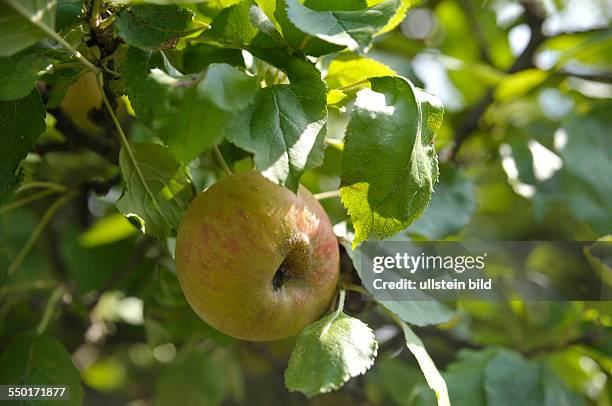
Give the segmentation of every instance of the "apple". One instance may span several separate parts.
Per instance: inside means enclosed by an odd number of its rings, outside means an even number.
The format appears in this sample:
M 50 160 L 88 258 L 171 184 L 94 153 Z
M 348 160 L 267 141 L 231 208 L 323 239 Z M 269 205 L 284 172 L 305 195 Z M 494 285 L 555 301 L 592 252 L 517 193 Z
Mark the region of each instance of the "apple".
M 268 180 L 256 171 L 248 171 L 228 176 L 198 195 L 190 204 L 179 226 L 175 254 L 179 282 L 189 304 L 204 321 L 225 334 L 244 340 L 255 341 L 276 340 L 296 335 L 306 326 L 320 317 L 328 307 L 334 296 L 339 278 L 339 254 L 338 245 L 330 221 L 321 205 L 307 189 L 300 186 L 297 194 Z

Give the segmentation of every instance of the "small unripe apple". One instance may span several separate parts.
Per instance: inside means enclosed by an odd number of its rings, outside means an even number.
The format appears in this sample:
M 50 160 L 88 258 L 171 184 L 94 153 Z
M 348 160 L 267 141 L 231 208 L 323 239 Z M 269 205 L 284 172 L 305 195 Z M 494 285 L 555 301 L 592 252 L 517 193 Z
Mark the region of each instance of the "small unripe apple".
M 189 304 L 204 321 L 227 335 L 250 341 L 263 341 L 281 339 L 298 334 L 305 326 L 318 319 L 330 304 L 335 292 L 339 277 L 339 254 L 337 241 L 330 222 L 323 208 L 308 190 L 301 186 L 296 194 L 271 182 L 254 170 L 228 176 L 201 193 L 191 202 L 179 227 L 176 248 L 176 260 L 178 279 Z

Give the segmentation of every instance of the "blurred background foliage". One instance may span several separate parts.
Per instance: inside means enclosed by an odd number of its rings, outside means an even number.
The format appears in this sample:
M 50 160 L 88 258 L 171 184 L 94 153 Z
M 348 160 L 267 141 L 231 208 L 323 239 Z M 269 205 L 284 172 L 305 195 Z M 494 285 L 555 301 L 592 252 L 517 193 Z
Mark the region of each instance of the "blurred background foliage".
M 398 28 L 377 38 L 369 55 L 441 98 L 447 112 L 436 145 L 442 163 L 441 182 L 424 217 L 405 232 L 413 238 L 496 240 L 596 240 L 612 231 L 612 30 L 612 2 L 605 0 L 433 0 L 416 2 Z M 60 305 L 52 309 L 48 332 L 64 345 L 78 369 L 84 384 L 84 405 L 202 404 L 431 405 L 436 402 L 412 356 L 407 352 L 399 330 L 372 307 L 350 294 L 347 307 L 374 328 L 381 346 L 377 363 L 366 375 L 350 380 L 342 390 L 307 400 L 301 395 L 288 393 L 281 378 L 294 340 L 262 344 L 238 342 L 213 330 L 199 320 L 185 302 L 173 272 L 168 247 L 140 234 L 113 206 L 121 194 L 117 168 L 84 147 L 77 151 L 55 151 L 56 142 L 72 129 L 57 128 L 63 113 L 71 116 L 79 132 L 98 133 L 105 123 L 95 123 L 89 111 L 100 108 L 101 99 L 87 74 L 70 87 L 56 114 L 48 115 L 44 140 L 26 160 L 27 177 L 81 186 L 87 192 L 58 211 L 19 270 L 0 286 L 0 349 L 23 331 L 36 329 L 53 291 Z M 449 323 L 415 329 L 446 379 L 453 405 L 525 405 L 612 405 L 612 305 L 608 302 L 530 303 L 515 301 L 505 303 L 459 302 Z M 0 209 L 0 269 L 6 269 L 33 233 L 52 200 L 49 196 L 15 210 Z M 341 151 L 327 147 L 324 166 L 304 174 L 302 181 L 313 193 L 338 189 Z M 203 154 L 189 168 L 199 190 L 223 176 L 212 154 Z M 251 168 L 250 157 L 226 142 L 220 149 L 235 171 Z M 179 66 L 186 72 L 203 68 L 216 57 L 192 48 Z M 541 251 L 532 263 L 554 264 L 555 279 L 571 272 L 572 258 L 549 258 Z M 330 108 L 330 137 L 341 141 L 347 121 L 343 108 Z M 336 198 L 322 201 L 334 224 L 347 220 L 346 212 Z M 124 112 L 132 140 L 151 140 L 155 136 L 142 125 L 129 120 L 129 110 Z M 199 13 L 213 15 L 223 0 L 193 6 Z M 352 268 L 347 257 L 342 267 Z

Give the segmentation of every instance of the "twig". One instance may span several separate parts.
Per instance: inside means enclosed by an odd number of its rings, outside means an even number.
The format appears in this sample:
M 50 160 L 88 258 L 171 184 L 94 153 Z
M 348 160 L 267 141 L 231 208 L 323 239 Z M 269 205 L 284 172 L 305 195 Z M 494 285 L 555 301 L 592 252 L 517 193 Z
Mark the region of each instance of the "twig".
M 99 72 L 98 68 L 96 67 L 69 43 L 52 29 L 48 26 L 40 21 L 40 19 L 34 18 L 29 10 L 18 0 L 8 1 L 8 3 L 11 7 L 48 36 L 56 41 L 73 54 L 73 56 L 85 65 L 90 70 L 95 73 Z
M 116 175 L 109 179 L 103 180 L 92 180 L 86 181 L 83 185 L 84 189 L 88 191 L 90 190 L 94 192 L 99 195 L 104 195 L 108 193 L 111 188 L 119 183 L 121 179 L 121 175 Z
M 314 195 L 315 199 L 320 200 L 339 197 L 340 195 L 340 191 L 338 190 L 331 190 L 333 191 L 329 191 L 318 193 Z
M 117 130 L 122 147 L 124 148 L 146 192 L 149 196 L 156 210 L 167 224 L 172 224 L 158 205 L 156 197 L 151 190 L 140 168 L 140 164 L 136 158 L 133 151 L 114 111 L 110 101 L 105 91 L 103 76 L 101 72 L 97 77 L 98 84 L 103 100 L 105 106 Z
M 75 125 L 71 118 L 66 115 L 60 108 L 56 108 L 49 111 L 57 120 L 55 127 L 59 131 L 65 135 L 70 145 L 77 146 L 82 146 L 92 151 L 114 165 L 118 164 L 118 150 L 114 144 L 108 140 L 103 138 L 93 136 L 83 130 L 79 127 Z
M 32 194 L 22 199 L 17 200 L 5 205 L 0 208 L 0 214 L 2 214 L 18 208 L 26 205 L 30 203 L 41 199 L 52 194 L 59 193 L 55 190 L 51 189 L 47 189 L 40 192 Z
M 527 1 L 524 1 L 526 22 L 531 30 L 531 36 L 529 42 L 526 47 L 507 71 L 510 74 L 515 73 L 533 67 L 533 58 L 538 47 L 543 43 L 546 38 L 542 31 L 542 25 L 544 20 L 534 8 L 534 5 Z M 467 112 L 467 118 L 459 128 L 456 133 L 453 147 L 450 152 L 449 158 L 454 161 L 460 148 L 467 138 L 469 138 L 478 127 L 481 118 L 485 112 L 494 100 L 495 87 L 490 87 L 486 92 L 482 99 Z
M 336 88 L 337 90 L 344 91 L 348 91 L 353 90 L 359 87 L 364 84 L 368 83 L 371 79 L 368 78 L 364 79 L 358 80 L 349 84 Z
M 226 173 L 228 175 L 232 175 L 233 172 L 225 160 L 218 146 L 219 145 L 214 145 L 213 148 L 213 152 L 216 158 Z
M 0 288 L 0 297 L 10 294 L 19 293 L 36 290 L 42 290 L 49 289 L 57 285 L 56 283 L 40 280 L 36 280 L 32 282 L 26 282 L 18 284 L 12 284 L 8 286 L 4 286 Z
M 589 74 L 573 72 L 565 70 L 561 70 L 554 73 L 557 75 L 567 77 L 572 77 L 580 79 L 599 82 L 606 83 L 612 83 L 612 72 L 608 71 L 608 72 L 595 73 Z
M 344 283 L 340 286 L 344 289 L 362 294 L 362 295 L 367 297 L 371 300 L 375 300 L 373 298 L 367 290 L 363 287 L 355 284 L 349 283 Z
M 17 191 L 17 193 L 33 188 L 41 188 L 50 189 L 59 192 L 66 192 L 68 188 L 64 185 L 59 183 L 46 181 L 34 181 L 28 182 L 23 184 Z
M 42 318 L 36 330 L 37 334 L 43 334 L 47 328 L 57 304 L 60 300 L 65 292 L 65 288 L 63 286 L 59 286 L 52 292 L 50 296 Z
M 478 45 L 481 57 L 484 61 L 490 65 L 493 65 L 489 52 L 486 38 L 483 32 L 475 12 L 475 8 L 472 0 L 466 0 L 465 5 L 466 15 L 469 21 L 469 24 L 474 34 L 476 40 L 476 44 Z
M 45 213 L 43 217 L 22 249 L 12 262 L 7 272 L 8 277 L 16 271 L 27 256 L 40 236 L 42 232 L 58 210 L 77 194 L 73 192 L 70 192 L 57 199 L 49 208 Z

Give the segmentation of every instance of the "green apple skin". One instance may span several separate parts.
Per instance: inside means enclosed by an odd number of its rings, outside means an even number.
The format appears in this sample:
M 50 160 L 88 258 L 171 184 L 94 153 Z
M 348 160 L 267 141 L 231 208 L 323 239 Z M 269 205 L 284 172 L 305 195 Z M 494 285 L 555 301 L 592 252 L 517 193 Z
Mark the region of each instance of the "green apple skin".
M 191 202 L 179 227 L 176 245 L 176 260 L 178 279 L 188 302 L 201 319 L 225 334 L 248 341 L 263 341 L 276 340 L 296 335 L 306 326 L 320 317 L 328 307 L 335 294 L 339 278 L 339 254 L 338 245 L 330 221 L 321 205 L 306 188 L 300 186 L 297 194 L 268 180 L 256 171 L 249 171 L 228 176 L 201 193 Z

